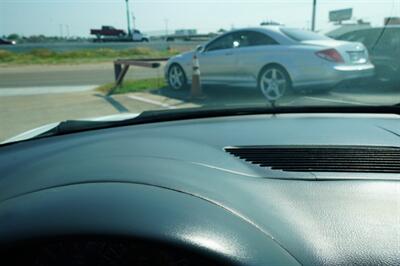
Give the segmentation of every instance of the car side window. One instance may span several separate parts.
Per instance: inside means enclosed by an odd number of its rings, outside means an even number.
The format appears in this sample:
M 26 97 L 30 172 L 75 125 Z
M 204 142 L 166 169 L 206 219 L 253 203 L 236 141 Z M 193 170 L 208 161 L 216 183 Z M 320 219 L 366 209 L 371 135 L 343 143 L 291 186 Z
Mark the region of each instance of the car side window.
M 379 51 L 390 54 L 392 52 L 394 52 L 398 50 L 400 45 L 400 31 L 397 30 L 387 29 L 385 31 L 380 33 L 380 39 L 377 40 L 378 42 L 375 48 L 378 52 Z
M 377 42 L 379 37 L 381 33 L 381 30 L 379 29 L 375 29 L 371 30 L 368 30 L 364 31 L 365 39 L 363 42 L 363 43 L 368 49 L 369 50 L 373 48 Z
M 263 33 L 254 31 L 239 31 L 241 32 L 236 32 L 234 35 L 234 47 L 248 47 L 252 46 L 269 45 L 274 45 L 278 44 L 278 42 L 274 40 L 274 39 Z
M 371 45 L 371 40 L 370 35 L 368 31 L 359 31 L 355 33 L 351 36 L 353 37 L 346 40 L 354 42 L 359 42 L 363 43 L 366 47 L 370 47 Z
M 364 44 L 367 48 L 369 50 L 373 47 L 379 35 L 379 32 L 374 29 L 375 30 L 366 29 L 368 30 L 361 30 L 352 32 L 345 34 L 341 37 L 338 39 L 342 40 L 354 42 L 360 42 Z
M 365 40 L 367 33 L 368 32 L 362 31 L 355 31 L 357 32 L 352 32 L 343 36 L 341 39 L 349 41 L 361 42 L 365 41 Z
M 208 45 L 207 46 L 205 50 L 206 51 L 214 51 L 218 50 L 227 49 L 233 48 L 233 35 L 231 34 L 227 34 L 215 40 Z

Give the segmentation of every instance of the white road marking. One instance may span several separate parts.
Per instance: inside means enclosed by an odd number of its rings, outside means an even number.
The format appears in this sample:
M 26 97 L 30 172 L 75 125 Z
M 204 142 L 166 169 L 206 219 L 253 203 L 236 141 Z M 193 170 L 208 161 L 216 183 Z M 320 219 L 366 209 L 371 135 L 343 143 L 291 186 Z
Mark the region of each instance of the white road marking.
M 159 106 L 169 109 L 175 109 L 178 107 L 173 106 L 157 101 L 153 100 L 138 96 L 134 95 L 127 95 L 127 97 L 136 100 L 141 101 L 147 103 L 148 103 Z
M 370 104 L 355 102 L 351 101 L 339 100 L 335 99 L 331 99 L 315 97 L 306 96 L 303 98 L 314 100 L 325 102 L 336 103 L 347 104 L 356 105 L 367 106 Z
M 3 96 L 18 96 L 33 95 L 46 94 L 63 93 L 80 92 L 94 90 L 98 85 L 82 85 L 80 86 L 62 86 L 40 87 L 30 87 L 8 88 L 0 88 L 0 97 Z

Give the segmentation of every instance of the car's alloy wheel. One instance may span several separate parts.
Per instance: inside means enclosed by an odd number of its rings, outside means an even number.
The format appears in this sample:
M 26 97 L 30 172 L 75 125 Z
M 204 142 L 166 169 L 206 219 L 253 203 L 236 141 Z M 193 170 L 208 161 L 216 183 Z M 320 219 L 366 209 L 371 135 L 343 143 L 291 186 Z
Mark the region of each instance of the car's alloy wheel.
M 265 69 L 260 76 L 259 81 L 259 87 L 267 100 L 271 101 L 275 101 L 280 99 L 286 94 L 290 87 L 290 80 L 288 76 L 285 71 L 278 67 L 270 67 Z
M 186 78 L 185 74 L 183 70 L 179 65 L 175 64 L 171 66 L 168 72 L 168 81 L 170 88 L 171 88 L 175 90 L 179 90 L 184 88 L 186 84 Z

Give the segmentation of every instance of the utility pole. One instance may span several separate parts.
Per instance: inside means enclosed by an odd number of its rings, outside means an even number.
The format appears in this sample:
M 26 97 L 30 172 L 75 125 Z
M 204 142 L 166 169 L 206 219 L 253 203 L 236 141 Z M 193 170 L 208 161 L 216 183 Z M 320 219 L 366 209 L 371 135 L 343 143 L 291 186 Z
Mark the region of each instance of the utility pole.
M 67 38 L 70 38 L 70 28 L 68 24 L 66 26 L 65 24 L 66 30 L 66 34 Z
M 132 24 L 134 31 L 136 28 L 136 18 L 133 12 L 132 13 Z
M 315 22 L 316 18 L 316 10 L 317 0 L 313 0 L 313 4 L 312 17 L 312 21 L 311 30 L 314 31 L 315 31 L 316 21 Z
M 64 34 L 63 33 L 63 24 L 59 24 L 60 36 L 62 39 L 63 37 Z
M 131 36 L 132 33 L 131 32 L 130 17 L 129 4 L 129 0 L 125 0 L 126 2 L 126 7 L 127 19 L 128 35 L 129 36 Z

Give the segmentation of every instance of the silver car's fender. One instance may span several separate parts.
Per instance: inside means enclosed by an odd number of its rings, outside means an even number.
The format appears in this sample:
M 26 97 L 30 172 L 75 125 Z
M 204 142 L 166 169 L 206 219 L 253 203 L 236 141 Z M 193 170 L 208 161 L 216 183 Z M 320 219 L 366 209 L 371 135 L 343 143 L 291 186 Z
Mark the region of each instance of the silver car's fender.
M 164 68 L 164 75 L 166 79 L 169 69 L 172 64 L 177 64 L 181 66 L 188 80 L 191 80 L 192 70 L 192 60 L 194 52 L 195 51 L 188 51 L 190 52 L 183 53 L 170 58 Z

